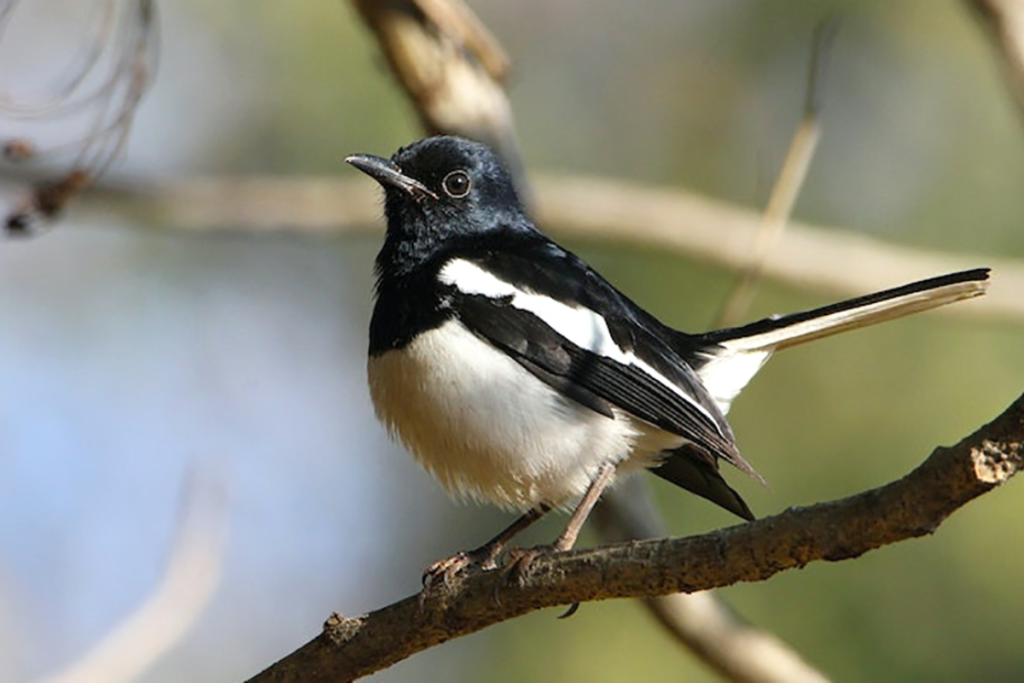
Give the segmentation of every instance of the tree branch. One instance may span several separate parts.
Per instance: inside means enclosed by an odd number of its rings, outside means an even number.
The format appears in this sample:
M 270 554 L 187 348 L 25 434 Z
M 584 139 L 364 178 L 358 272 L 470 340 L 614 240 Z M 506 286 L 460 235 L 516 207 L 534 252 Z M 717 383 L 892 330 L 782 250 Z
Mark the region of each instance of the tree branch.
M 333 614 L 318 637 L 250 680 L 254 683 L 304 681 L 348 681 L 375 672 L 429 647 L 541 608 L 613 598 L 643 597 L 700 591 L 745 582 L 762 581 L 780 572 L 819 560 L 836 561 L 854 558 L 878 547 L 932 533 L 950 514 L 968 502 L 1002 484 L 1024 467 L 1024 394 L 1001 415 L 952 447 L 937 447 L 925 461 L 906 476 L 887 485 L 840 500 L 802 508 L 791 508 L 776 516 L 698 536 L 624 543 L 586 550 L 546 555 L 537 560 L 527 581 L 506 586 L 499 571 L 475 572 L 454 583 L 447 595 L 429 595 L 422 606 L 418 594 L 371 613 L 352 619 Z
M 720 599 L 713 590 L 688 594 L 680 593 L 644 598 L 642 603 L 664 629 L 725 680 L 735 683 L 826 683 L 827 678 L 804 660 L 799 654 L 780 639 L 742 619 Z M 650 538 L 666 535 L 666 527 L 654 506 L 647 478 L 633 477 L 624 481 L 606 494 L 589 519 L 595 524 L 600 538 L 609 542 Z

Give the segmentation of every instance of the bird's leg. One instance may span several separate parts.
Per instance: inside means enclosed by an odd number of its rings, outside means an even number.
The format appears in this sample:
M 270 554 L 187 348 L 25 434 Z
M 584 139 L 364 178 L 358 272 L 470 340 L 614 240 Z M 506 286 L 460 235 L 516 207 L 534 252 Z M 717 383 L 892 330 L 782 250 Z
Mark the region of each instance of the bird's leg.
M 590 485 L 574 511 L 564 531 L 553 544 L 553 549 L 559 551 L 566 551 L 571 549 L 575 543 L 584 523 L 604 491 L 610 483 L 615 472 L 615 466 L 611 464 L 606 464 L 601 466 L 596 477 Z
M 509 576 L 513 575 L 521 580 L 528 576 L 531 564 L 536 557 L 543 552 L 570 550 L 574 545 L 583 525 L 602 494 L 612 480 L 616 469 L 613 464 L 605 464 L 600 467 L 596 476 L 579 502 L 562 534 L 550 546 L 541 546 L 517 551 L 506 569 Z
M 540 519 L 551 509 L 546 504 L 530 510 L 521 516 L 499 534 L 479 548 L 469 551 L 461 551 L 447 558 L 435 562 L 427 567 L 423 575 L 423 587 L 429 590 L 439 578 L 447 586 L 458 572 L 468 566 L 475 565 L 485 569 L 494 569 L 497 565 L 497 558 L 511 539 Z

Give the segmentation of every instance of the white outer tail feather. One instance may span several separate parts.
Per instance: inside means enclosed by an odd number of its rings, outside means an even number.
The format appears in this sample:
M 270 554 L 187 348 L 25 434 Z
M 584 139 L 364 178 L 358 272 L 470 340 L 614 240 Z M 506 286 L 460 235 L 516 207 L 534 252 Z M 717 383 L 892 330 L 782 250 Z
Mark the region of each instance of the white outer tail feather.
M 724 330 L 706 335 L 712 343 L 707 350 L 708 361 L 696 371 L 723 413 L 727 413 L 732 401 L 775 351 L 847 331 L 865 327 L 984 294 L 988 284 L 988 269 L 980 269 L 927 280 L 877 294 L 822 308 L 817 316 L 814 311 L 768 319 L 732 330 Z M 752 331 L 759 327 L 769 328 L 762 332 Z

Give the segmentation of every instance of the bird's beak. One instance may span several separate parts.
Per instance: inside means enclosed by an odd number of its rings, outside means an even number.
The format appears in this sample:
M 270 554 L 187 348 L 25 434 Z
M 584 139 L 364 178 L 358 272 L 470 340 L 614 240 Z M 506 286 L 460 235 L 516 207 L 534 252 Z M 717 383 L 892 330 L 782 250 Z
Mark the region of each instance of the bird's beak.
M 365 154 L 357 154 L 346 157 L 345 161 L 371 177 L 385 187 L 393 187 L 403 191 L 417 199 L 426 196 L 437 199 L 437 195 L 416 179 L 403 174 L 399 168 L 390 160 L 373 155 Z

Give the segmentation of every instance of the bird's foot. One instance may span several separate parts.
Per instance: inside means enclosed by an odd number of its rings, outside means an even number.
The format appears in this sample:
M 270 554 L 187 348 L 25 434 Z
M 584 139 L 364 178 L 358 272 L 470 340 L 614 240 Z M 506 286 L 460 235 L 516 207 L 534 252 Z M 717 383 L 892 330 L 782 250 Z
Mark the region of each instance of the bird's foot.
M 508 548 L 508 559 L 502 568 L 505 585 L 516 583 L 521 586 L 528 580 L 532 572 L 534 562 L 538 557 L 560 551 L 555 545 L 541 545 L 528 548 Z
M 530 548 L 510 548 L 508 552 L 509 558 L 502 570 L 504 579 L 498 585 L 508 585 L 514 582 L 521 586 L 530 578 L 533 570 L 533 563 L 537 558 L 554 553 L 564 552 L 568 549 L 561 548 L 558 543 L 555 544 L 537 546 Z M 579 603 L 573 602 L 566 611 L 557 618 L 562 619 L 571 617 L 578 611 Z M 498 590 L 496 586 L 495 595 L 496 601 Z
M 436 561 L 427 567 L 422 576 L 423 588 L 421 592 L 421 602 L 426 595 L 441 588 L 449 592 L 457 575 L 468 568 L 477 568 L 485 571 L 497 568 L 496 558 L 501 549 L 486 545 L 480 548 L 470 551 L 460 551 L 449 557 Z
M 430 564 L 425 570 L 422 576 L 422 583 L 425 591 L 441 583 L 448 589 L 456 574 L 466 567 L 472 564 L 471 553 L 464 551 L 459 551 L 453 555 Z

